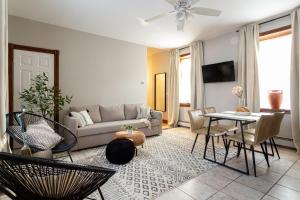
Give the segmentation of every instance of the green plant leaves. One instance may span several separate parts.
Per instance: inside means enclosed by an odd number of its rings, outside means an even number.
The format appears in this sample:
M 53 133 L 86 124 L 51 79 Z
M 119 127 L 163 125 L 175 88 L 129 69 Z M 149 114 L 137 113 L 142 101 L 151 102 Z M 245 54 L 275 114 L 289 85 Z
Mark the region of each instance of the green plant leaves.
M 20 97 L 19 97 L 22 102 L 22 107 L 29 111 L 40 114 L 45 117 L 53 117 L 55 113 L 63 109 L 63 108 L 66 104 L 70 104 L 72 99 L 72 96 L 64 96 L 61 91 L 61 90 L 49 87 L 48 84 L 49 79 L 45 72 L 42 74 L 38 75 L 33 78 L 31 84 L 28 89 L 23 90 L 20 94 Z

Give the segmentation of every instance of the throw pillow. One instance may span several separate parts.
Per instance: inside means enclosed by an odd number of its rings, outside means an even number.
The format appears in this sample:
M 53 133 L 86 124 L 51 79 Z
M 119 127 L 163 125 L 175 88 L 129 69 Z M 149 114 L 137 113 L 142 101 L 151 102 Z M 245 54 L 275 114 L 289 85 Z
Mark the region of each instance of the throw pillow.
M 94 124 L 90 116 L 87 112 L 88 111 L 83 110 L 85 111 L 75 112 L 71 112 L 71 115 L 76 118 L 76 119 L 78 122 L 79 127 L 85 127 L 85 126 Z
M 92 105 L 88 106 L 71 106 L 70 108 L 70 112 L 79 112 L 85 110 L 87 110 L 91 118 L 94 123 L 98 123 L 102 121 L 100 113 L 100 106 L 98 105 Z
M 88 112 L 86 111 L 80 111 L 80 113 L 84 119 L 86 123 L 86 125 L 90 125 L 94 124 Z
M 23 112 L 21 113 L 20 113 L 16 115 L 17 121 L 21 128 L 21 130 L 22 132 L 26 132 L 26 128 L 25 117 L 25 113 Z
M 26 132 L 24 134 L 24 139 L 25 141 L 28 145 L 38 149 L 45 150 L 54 148 L 55 146 L 63 140 L 63 138 L 59 135 L 49 126 L 47 122 L 43 119 L 44 120 L 41 120 L 37 123 L 28 125 L 27 128 Z
M 151 117 L 150 112 L 151 111 L 150 107 L 144 106 L 146 105 L 142 105 L 138 107 L 137 110 L 137 119 L 146 119 L 144 118 L 149 119 Z

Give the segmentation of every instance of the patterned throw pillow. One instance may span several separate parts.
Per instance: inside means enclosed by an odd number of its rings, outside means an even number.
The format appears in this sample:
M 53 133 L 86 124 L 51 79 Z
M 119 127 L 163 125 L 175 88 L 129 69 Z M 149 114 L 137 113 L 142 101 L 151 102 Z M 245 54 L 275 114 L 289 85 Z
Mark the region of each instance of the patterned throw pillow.
M 47 122 L 43 119 L 38 122 L 39 123 L 27 125 L 27 129 L 25 133 L 24 134 L 24 139 L 26 143 L 30 146 L 40 149 L 45 150 L 54 148 L 55 146 L 63 140 L 63 138 L 59 135 L 49 126 Z
M 146 105 L 142 105 L 138 107 L 137 108 L 137 119 L 150 119 L 151 117 L 150 111 L 151 111 L 150 107 L 144 106 Z
M 93 122 L 90 116 L 87 112 L 88 111 L 83 110 L 85 111 L 75 112 L 71 112 L 70 114 L 74 117 L 75 117 L 78 123 L 79 127 L 84 127 L 88 125 L 92 125 L 93 123 Z

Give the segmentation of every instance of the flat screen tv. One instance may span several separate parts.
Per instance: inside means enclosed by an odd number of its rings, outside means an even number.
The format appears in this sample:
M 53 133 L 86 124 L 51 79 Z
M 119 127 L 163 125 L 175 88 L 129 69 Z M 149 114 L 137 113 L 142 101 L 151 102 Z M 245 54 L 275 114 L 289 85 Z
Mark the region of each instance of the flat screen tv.
M 232 61 L 227 61 L 229 62 L 225 62 L 207 65 L 203 65 L 202 68 L 203 79 L 204 83 L 223 82 L 228 82 L 235 81 L 234 62 Z

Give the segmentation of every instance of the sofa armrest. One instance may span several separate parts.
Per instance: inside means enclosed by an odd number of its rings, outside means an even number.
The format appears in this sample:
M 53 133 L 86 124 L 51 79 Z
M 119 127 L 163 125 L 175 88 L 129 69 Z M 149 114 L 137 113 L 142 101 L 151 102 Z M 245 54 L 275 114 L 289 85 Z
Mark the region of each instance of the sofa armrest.
M 64 118 L 64 124 L 67 128 L 71 130 L 73 134 L 74 133 L 77 137 L 78 122 L 76 119 L 76 118 L 68 116 L 67 114 Z
M 151 110 L 151 117 L 155 119 L 158 119 L 162 124 L 163 113 L 160 111 Z

